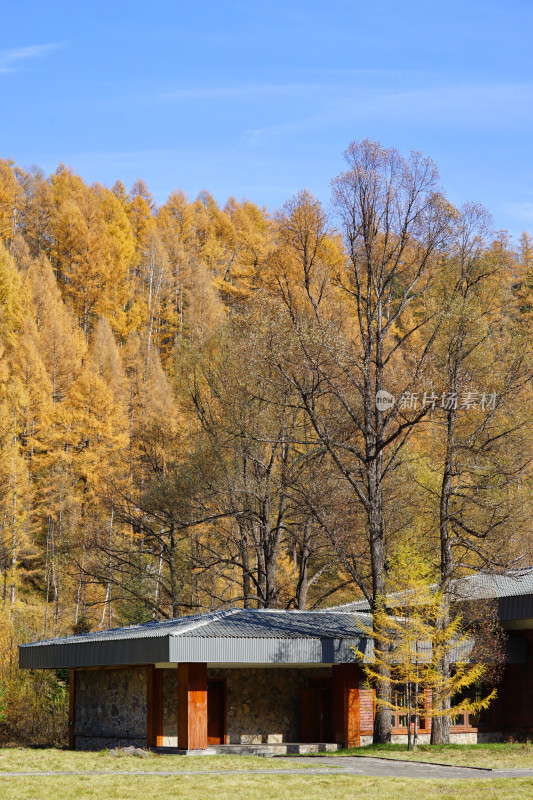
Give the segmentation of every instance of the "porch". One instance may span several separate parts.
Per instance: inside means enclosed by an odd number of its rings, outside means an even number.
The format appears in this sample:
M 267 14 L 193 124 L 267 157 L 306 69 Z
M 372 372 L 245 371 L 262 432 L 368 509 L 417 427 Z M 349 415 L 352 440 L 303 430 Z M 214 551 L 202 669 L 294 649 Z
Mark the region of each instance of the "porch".
M 340 746 L 357 746 L 360 742 L 361 707 L 362 679 L 360 668 L 356 664 L 286 665 L 208 665 L 204 663 L 167 664 L 141 666 L 79 669 L 71 670 L 70 703 L 70 746 L 75 749 L 88 749 L 129 744 L 182 752 L 226 752 L 267 755 L 300 754 L 335 751 Z M 368 716 L 372 720 L 372 697 Z

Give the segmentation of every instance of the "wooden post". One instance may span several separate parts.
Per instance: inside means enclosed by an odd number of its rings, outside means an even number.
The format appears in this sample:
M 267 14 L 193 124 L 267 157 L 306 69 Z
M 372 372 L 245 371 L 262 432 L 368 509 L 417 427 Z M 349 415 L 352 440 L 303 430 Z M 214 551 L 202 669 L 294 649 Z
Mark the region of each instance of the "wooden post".
M 339 664 L 332 667 L 333 738 L 336 742 L 340 743 L 345 747 L 360 747 L 360 719 L 359 696 L 359 685 L 360 671 L 357 664 Z
M 185 750 L 205 749 L 207 745 L 207 665 L 203 663 L 178 664 L 178 748 Z
M 146 669 L 147 673 L 147 748 L 162 746 L 163 742 L 163 718 L 162 695 L 162 669 L 155 669 L 155 665 L 148 665 Z
M 76 673 L 74 669 L 70 669 L 69 676 L 69 704 L 68 727 L 68 735 L 69 749 L 74 751 L 75 747 L 75 685 Z

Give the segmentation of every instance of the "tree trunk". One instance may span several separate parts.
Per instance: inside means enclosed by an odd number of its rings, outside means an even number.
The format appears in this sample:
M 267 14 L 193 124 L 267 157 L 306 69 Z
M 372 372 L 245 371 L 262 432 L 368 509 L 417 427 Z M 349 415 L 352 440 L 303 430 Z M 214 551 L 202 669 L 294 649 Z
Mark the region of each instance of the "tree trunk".
M 369 466 L 368 483 L 369 513 L 368 511 L 370 547 L 372 566 L 373 592 L 373 606 L 375 610 L 386 593 L 386 583 L 385 554 L 383 524 L 382 489 L 382 457 L 380 452 Z M 382 744 L 391 743 L 391 709 L 381 703 L 377 703 L 374 724 L 373 742 Z M 390 671 L 386 663 L 381 663 L 376 668 L 379 674 L 383 676 L 384 680 L 378 680 L 376 687 L 376 693 L 377 699 L 390 704 L 391 696 Z
M 170 526 L 169 537 L 169 578 L 172 613 L 172 618 L 177 618 L 179 615 L 179 607 L 178 584 L 176 570 L 177 550 L 177 546 L 174 523 L 172 522 Z
M 251 608 L 252 592 L 248 539 L 247 531 L 245 526 L 238 524 L 239 534 L 239 545 L 242 575 L 243 603 L 244 608 Z
M 306 520 L 304 535 L 304 540 L 300 548 L 298 563 L 298 567 L 299 573 L 298 578 L 298 582 L 296 590 L 295 604 L 297 609 L 305 610 L 307 606 L 307 599 L 309 584 L 309 565 L 310 549 L 308 543 L 309 539 L 308 530 L 310 527 L 310 520 Z
M 440 510 L 440 546 L 441 550 L 440 577 L 440 584 L 444 592 L 442 613 L 438 616 L 436 636 L 449 625 L 449 589 L 454 567 L 453 551 L 451 545 L 449 527 L 449 505 L 453 490 L 453 483 L 455 447 L 455 431 L 457 420 L 457 409 L 452 408 L 447 411 L 447 436 L 444 469 L 441 487 Z M 447 696 L 434 696 L 433 706 L 437 714 L 432 718 L 431 744 L 444 744 L 449 743 L 450 733 L 450 718 L 446 711 L 450 706 L 451 697 Z M 449 680 L 451 667 L 448 654 L 444 654 L 438 666 L 439 671 L 445 684 Z M 456 392 L 457 376 L 457 352 L 453 370 L 451 384 L 452 390 Z

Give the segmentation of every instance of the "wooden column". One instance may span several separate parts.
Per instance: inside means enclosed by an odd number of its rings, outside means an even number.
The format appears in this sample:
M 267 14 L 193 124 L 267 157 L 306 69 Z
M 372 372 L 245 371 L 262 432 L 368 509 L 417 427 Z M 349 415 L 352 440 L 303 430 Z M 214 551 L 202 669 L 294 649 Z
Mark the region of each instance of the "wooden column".
M 68 735 L 69 749 L 74 750 L 75 748 L 75 685 L 76 673 L 74 669 L 70 669 L 69 686 L 69 704 L 68 727 Z
M 186 750 L 203 749 L 207 748 L 207 665 L 203 663 L 178 664 L 178 748 Z
M 357 664 L 339 664 L 333 666 L 332 671 L 333 740 L 340 743 L 345 747 L 360 747 L 360 722 L 359 689 L 360 670 Z

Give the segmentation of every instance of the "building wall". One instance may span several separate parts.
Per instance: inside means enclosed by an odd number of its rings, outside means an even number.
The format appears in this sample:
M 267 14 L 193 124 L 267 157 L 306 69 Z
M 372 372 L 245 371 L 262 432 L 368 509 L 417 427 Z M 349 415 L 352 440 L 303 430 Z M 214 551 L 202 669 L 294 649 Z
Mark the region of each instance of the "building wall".
M 365 682 L 362 678 L 359 683 L 360 713 L 360 727 L 361 735 L 368 734 L 372 735 L 373 730 L 374 712 L 374 704 L 373 689 L 365 687 Z
M 455 744 L 495 743 L 503 741 L 503 737 L 500 733 L 480 732 L 452 732 L 450 734 L 450 743 Z M 408 744 L 408 737 L 406 733 L 401 734 L 392 734 L 391 738 L 391 742 L 397 744 Z M 418 744 L 430 744 L 430 733 L 419 733 L 418 740 Z M 372 734 L 361 736 L 361 746 L 366 746 L 372 744 L 373 740 Z
M 208 678 L 224 678 L 226 683 L 226 741 L 233 744 L 289 742 L 300 741 L 301 691 L 309 686 L 309 679 L 331 678 L 331 667 L 319 668 L 248 668 L 208 669 Z M 74 744 L 76 749 L 87 750 L 130 745 L 146 747 L 147 697 L 146 667 L 130 668 L 76 670 Z M 178 670 L 165 668 L 162 679 L 163 711 L 163 746 L 177 747 L 178 683 Z
M 302 668 L 224 668 L 208 670 L 208 678 L 224 678 L 226 682 L 226 740 L 228 744 L 250 744 L 300 741 L 301 691 L 309 686 L 309 678 L 329 678 L 331 674 L 331 667 L 306 669 Z
M 276 668 L 226 668 L 208 669 L 208 678 L 224 678 L 226 683 L 226 741 L 230 744 L 247 744 L 297 742 L 301 740 L 301 692 L 310 686 L 310 679 L 331 678 L 331 668 L 280 667 Z M 145 667 L 89 670 L 76 670 L 75 697 L 74 744 L 76 749 L 97 749 L 114 746 L 132 745 L 143 747 L 147 746 L 147 671 Z M 502 684 L 498 688 L 498 697 L 489 723 L 484 725 L 480 732 L 466 729 L 452 730 L 452 741 L 463 742 L 500 740 L 505 737 L 523 738 L 533 733 L 533 630 L 523 633 L 528 645 L 528 660 L 526 664 L 507 664 Z M 177 669 L 164 669 L 163 677 L 163 746 L 177 747 L 178 673 Z M 360 681 L 360 720 L 361 744 L 365 744 L 371 735 L 373 724 L 373 695 Z M 393 741 L 405 741 L 405 732 L 394 731 Z
M 118 668 L 114 669 L 77 670 L 75 674 L 75 697 L 74 742 L 75 749 L 86 750 L 132 745 L 146 747 L 147 695 L 147 683 L 146 668 Z
M 504 741 L 505 737 L 496 721 L 495 715 L 492 713 L 492 723 L 484 725 L 481 729 L 473 728 L 469 724 L 462 726 L 452 724 L 450 734 L 450 742 L 458 744 L 469 744 L 499 742 Z M 365 682 L 361 680 L 359 685 L 360 695 L 360 710 L 361 746 L 371 744 L 373 740 L 374 705 L 373 690 L 365 686 Z M 422 723 L 423 727 L 419 728 L 418 739 L 420 744 L 430 743 L 431 727 L 431 718 L 426 718 Z M 407 743 L 408 739 L 406 728 L 396 728 L 393 724 L 391 742 L 400 744 Z M 429 709 L 431 705 L 431 690 L 426 691 L 426 708 Z M 518 683 L 513 690 L 516 695 Z
M 300 741 L 301 690 L 308 687 L 308 678 L 331 677 L 331 669 L 327 667 L 310 669 L 294 668 L 208 668 L 208 679 L 224 678 L 226 683 L 226 726 L 227 742 L 233 744 Z M 177 669 L 164 669 L 163 675 L 163 747 L 177 747 L 178 674 Z
M 491 727 L 503 731 L 507 737 L 513 736 L 518 739 L 529 737 L 533 734 L 533 630 L 526 630 L 518 634 L 524 637 L 526 644 L 526 663 L 506 664 L 501 682 L 497 689 L 497 696 L 491 721 Z

